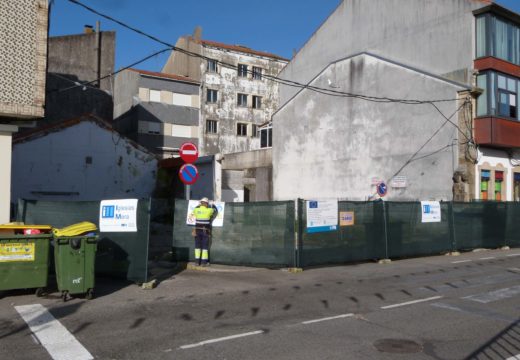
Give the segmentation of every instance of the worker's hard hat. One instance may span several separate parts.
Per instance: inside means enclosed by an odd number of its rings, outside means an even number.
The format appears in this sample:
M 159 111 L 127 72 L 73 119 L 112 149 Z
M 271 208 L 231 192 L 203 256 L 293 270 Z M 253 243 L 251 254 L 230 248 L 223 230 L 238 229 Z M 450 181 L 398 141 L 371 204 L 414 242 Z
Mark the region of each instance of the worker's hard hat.
M 201 202 L 209 203 L 209 199 L 207 197 L 203 197 L 200 201 Z

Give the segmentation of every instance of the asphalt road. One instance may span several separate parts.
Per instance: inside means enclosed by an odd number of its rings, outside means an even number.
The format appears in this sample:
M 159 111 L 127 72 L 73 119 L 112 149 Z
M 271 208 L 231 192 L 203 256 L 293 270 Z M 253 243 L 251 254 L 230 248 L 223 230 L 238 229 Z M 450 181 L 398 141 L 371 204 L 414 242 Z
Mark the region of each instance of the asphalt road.
M 98 297 L 91 301 L 77 298 L 63 304 L 56 293 L 42 299 L 23 291 L 9 292 L 0 301 L 0 359 L 80 359 L 82 355 L 98 359 L 435 359 L 520 359 L 520 249 L 469 253 L 456 257 L 442 256 L 395 261 L 385 265 L 371 263 L 348 266 L 311 269 L 295 274 L 279 270 L 226 268 L 214 266 L 211 272 L 186 270 L 164 280 L 153 290 L 143 290 L 134 285 L 100 279 L 97 287 Z M 32 323 L 32 331 L 23 317 L 32 310 L 39 311 L 38 324 Z

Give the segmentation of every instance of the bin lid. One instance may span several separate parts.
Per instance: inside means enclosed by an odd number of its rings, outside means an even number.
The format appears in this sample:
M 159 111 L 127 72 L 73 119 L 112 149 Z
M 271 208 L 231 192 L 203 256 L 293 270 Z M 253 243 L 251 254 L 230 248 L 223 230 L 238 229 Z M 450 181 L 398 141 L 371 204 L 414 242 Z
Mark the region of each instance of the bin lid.
M 29 225 L 9 224 L 2 224 L 4 225 L 0 225 L 0 230 L 20 230 L 31 229 L 46 230 L 50 230 L 53 228 L 49 225 Z

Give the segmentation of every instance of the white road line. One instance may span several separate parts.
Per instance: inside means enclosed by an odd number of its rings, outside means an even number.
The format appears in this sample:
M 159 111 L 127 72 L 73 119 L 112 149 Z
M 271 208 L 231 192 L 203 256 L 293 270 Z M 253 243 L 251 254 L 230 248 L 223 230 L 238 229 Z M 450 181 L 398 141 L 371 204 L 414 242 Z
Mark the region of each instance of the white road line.
M 519 286 L 515 286 L 508 288 L 501 289 L 481 294 L 471 295 L 472 296 L 463 297 L 463 299 L 467 299 L 481 303 L 487 303 L 505 299 L 513 297 L 520 294 L 520 284 Z
M 425 298 L 402 303 L 385 306 L 384 306 L 380 308 L 385 310 L 413 304 L 424 302 L 425 302 L 438 299 L 443 298 L 443 296 L 434 296 L 436 297 Z
M 186 345 L 181 346 L 180 349 L 188 349 L 197 347 L 202 346 L 208 344 L 220 342 L 235 339 L 264 333 L 263 329 L 256 331 L 224 337 L 202 341 L 198 343 Z
M 463 263 L 470 262 L 473 260 L 461 260 L 459 261 L 455 261 L 451 262 L 454 264 Z
M 518 354 L 518 355 L 507 358 L 506 360 L 520 360 L 520 354 Z
M 355 315 L 352 313 L 348 313 L 350 314 L 344 314 L 336 316 L 321 318 L 320 319 L 310 320 L 302 322 L 302 324 L 310 324 L 325 321 L 333 320 L 337 319 L 351 317 Z
M 479 260 L 486 260 L 495 259 L 495 257 L 486 257 L 482 258 L 479 258 Z
M 80 360 L 90 360 L 95 358 L 79 343 L 73 335 L 40 304 L 31 304 L 33 305 L 15 306 L 15 308 L 27 324 L 39 341 L 45 348 L 54 360 L 67 360 L 71 359 Z
M 508 257 L 520 256 L 520 254 L 508 254 L 510 255 L 505 255 Z
M 520 272 L 520 268 L 510 268 L 507 270 L 518 272 Z

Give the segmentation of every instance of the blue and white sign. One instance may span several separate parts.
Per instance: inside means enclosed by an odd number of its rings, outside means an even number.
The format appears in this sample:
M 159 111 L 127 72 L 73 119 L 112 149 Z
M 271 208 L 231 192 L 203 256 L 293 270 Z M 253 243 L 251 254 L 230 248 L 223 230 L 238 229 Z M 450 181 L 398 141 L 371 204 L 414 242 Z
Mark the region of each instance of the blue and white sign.
M 101 232 L 137 232 L 137 211 L 138 199 L 119 199 L 117 200 L 105 200 L 101 201 L 100 206 L 99 228 Z
M 316 200 L 306 201 L 307 233 L 313 233 L 334 231 L 338 229 L 338 202 L 335 200 L 326 200 L 320 201 Z
M 424 223 L 437 222 L 441 222 L 441 207 L 439 202 L 437 201 L 421 201 L 422 222 Z
M 383 182 L 382 182 L 377 185 L 377 192 L 380 197 L 384 197 L 387 193 L 387 189 L 388 191 L 387 185 Z

